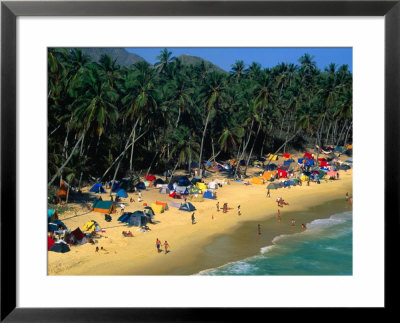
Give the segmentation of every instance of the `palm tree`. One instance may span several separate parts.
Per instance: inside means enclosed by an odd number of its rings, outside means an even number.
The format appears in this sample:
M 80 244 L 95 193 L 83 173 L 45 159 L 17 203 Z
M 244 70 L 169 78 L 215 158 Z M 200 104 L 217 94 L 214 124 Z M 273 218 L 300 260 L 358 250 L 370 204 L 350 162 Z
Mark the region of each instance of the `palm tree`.
M 156 67 L 160 74 L 163 73 L 169 63 L 173 61 L 175 58 L 176 57 L 172 57 L 172 52 L 169 52 L 166 47 L 165 49 L 161 51 L 159 56 L 156 57 L 159 61 L 155 63 L 155 67 Z
M 245 73 L 245 65 L 243 61 L 242 60 L 238 60 L 233 64 L 231 66 L 232 70 L 231 71 L 231 75 L 235 78 L 236 82 L 237 83 L 238 83 Z

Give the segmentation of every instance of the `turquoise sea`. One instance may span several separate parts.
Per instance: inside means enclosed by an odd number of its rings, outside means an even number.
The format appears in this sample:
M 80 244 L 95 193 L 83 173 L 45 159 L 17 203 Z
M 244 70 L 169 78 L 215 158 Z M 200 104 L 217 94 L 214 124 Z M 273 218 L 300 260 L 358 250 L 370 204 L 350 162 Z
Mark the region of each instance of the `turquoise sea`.
M 280 235 L 273 239 L 272 244 L 261 247 L 257 255 L 212 269 L 202 271 L 197 275 L 292 275 L 352 275 L 352 254 L 353 246 L 352 211 L 343 211 L 345 212 L 336 213 L 327 218 L 314 220 L 307 224 L 307 229 L 301 232 L 289 234 Z

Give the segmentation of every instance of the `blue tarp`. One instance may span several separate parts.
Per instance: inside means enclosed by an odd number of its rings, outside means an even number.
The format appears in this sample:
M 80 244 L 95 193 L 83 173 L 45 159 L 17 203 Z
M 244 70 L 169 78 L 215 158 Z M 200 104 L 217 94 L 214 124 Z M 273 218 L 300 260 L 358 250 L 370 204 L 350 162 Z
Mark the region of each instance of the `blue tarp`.
M 94 184 L 90 190 L 90 192 L 99 193 L 105 193 L 106 191 L 101 183 L 98 183 Z
M 119 183 L 115 182 L 113 186 L 112 187 L 112 192 L 118 192 L 120 190 L 120 186 Z
M 272 163 L 272 164 L 267 165 L 267 170 L 275 170 L 277 167 L 277 165 Z
M 191 183 L 187 177 L 181 177 L 180 179 L 179 177 L 178 184 L 180 186 L 190 186 L 191 184 Z
M 58 230 L 60 224 L 61 225 L 62 225 L 64 229 L 64 230 L 68 230 L 68 229 L 64 223 L 60 220 L 55 220 L 53 221 L 48 224 L 48 232 L 53 232 Z
M 298 158 L 298 163 L 301 164 L 303 163 L 303 158 Z
M 145 186 L 144 182 L 140 182 L 136 187 L 138 188 L 136 189 L 142 190 L 146 190 L 146 186 Z
M 212 164 L 212 162 L 206 162 L 202 165 L 207 166 L 211 166 Z
M 290 166 L 292 162 L 288 160 L 286 161 L 284 161 L 284 165 L 286 166 Z
M 308 166 L 313 166 L 314 164 L 314 160 L 308 160 L 306 159 L 305 161 L 305 165 Z

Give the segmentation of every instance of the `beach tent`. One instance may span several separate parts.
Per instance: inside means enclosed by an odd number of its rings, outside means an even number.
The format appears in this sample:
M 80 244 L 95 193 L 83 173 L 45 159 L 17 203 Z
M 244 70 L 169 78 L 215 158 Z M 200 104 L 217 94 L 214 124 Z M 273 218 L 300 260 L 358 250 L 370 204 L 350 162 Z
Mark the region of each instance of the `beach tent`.
M 127 198 L 128 196 L 128 195 L 124 189 L 119 189 L 116 195 L 117 196 L 123 198 Z
M 163 213 L 164 211 L 163 205 L 159 205 L 155 203 L 153 203 L 152 202 L 151 207 L 153 210 L 155 214 Z
M 145 176 L 145 178 L 146 180 L 151 182 L 157 179 L 156 178 L 154 175 L 152 175 L 149 174 Z
M 310 160 L 314 159 L 313 158 L 311 153 L 305 152 L 303 157 L 308 159 Z
M 90 192 L 99 193 L 105 193 L 106 191 L 102 184 L 101 183 L 97 183 L 95 184 L 94 184 L 90 190 Z
M 100 232 L 101 229 L 97 222 L 93 220 L 87 222 L 83 225 L 82 230 L 85 231 L 91 232 L 97 230 L 95 231 Z
M 278 169 L 278 170 L 277 172 L 279 177 L 282 178 L 287 178 L 287 171 L 283 169 Z
M 179 209 L 181 205 L 180 203 L 172 202 L 170 202 L 170 206 L 176 208 L 178 208 Z
M 285 153 L 284 152 L 283 157 L 288 159 L 291 158 L 291 155 L 287 153 Z
M 118 219 L 119 222 L 126 223 L 131 226 L 135 226 L 139 227 L 147 225 L 150 221 L 150 217 L 146 215 L 143 211 L 136 211 L 132 213 L 131 212 L 127 213 L 125 213 L 121 216 Z
M 65 199 L 67 194 L 67 188 L 64 182 L 65 181 L 61 181 L 60 188 L 56 195 L 58 198 Z
M 245 166 L 246 164 L 245 160 L 240 160 L 240 166 Z
M 266 169 L 269 170 L 275 170 L 277 167 L 277 165 L 273 163 L 268 165 L 267 165 Z
M 64 238 L 65 241 L 70 244 L 83 244 L 87 242 L 86 235 L 81 231 L 79 227 L 73 231 L 67 236 Z
M 276 184 L 278 183 L 271 183 L 269 184 L 268 184 L 267 188 L 270 189 L 278 189 L 279 187 L 280 186 Z
M 187 177 L 186 176 L 182 176 L 184 177 L 179 178 L 178 183 L 179 186 L 190 186 L 191 184 L 191 183 Z
M 144 210 L 143 212 L 147 215 L 151 217 L 153 217 L 155 214 L 153 210 L 150 206 L 146 206 L 145 205 Z
M 278 158 L 278 156 L 276 155 L 269 154 L 268 159 L 271 160 L 277 160 Z
M 204 191 L 208 188 L 207 187 L 204 183 L 200 182 L 199 182 L 197 184 L 196 182 L 196 186 L 201 190 Z
M 159 193 L 164 194 L 170 194 L 170 190 L 166 184 L 162 184 L 164 185 L 159 189 Z
M 264 174 L 263 172 L 262 178 L 264 178 L 264 180 L 269 180 L 272 178 L 270 177 L 275 177 L 276 173 L 275 171 L 264 171 Z
M 259 177 L 253 177 L 252 179 L 252 183 L 255 184 L 264 184 L 263 178 Z
M 209 189 L 216 189 L 217 188 L 217 184 L 213 181 L 209 183 L 208 186 Z
M 204 200 L 202 195 L 194 194 L 195 195 L 191 195 L 188 197 L 188 201 L 189 200 L 193 202 L 203 202 Z
M 310 167 L 314 165 L 314 160 L 307 160 L 306 158 L 305 163 L 305 165 Z
M 114 202 L 112 201 L 107 201 L 95 200 L 92 206 L 92 208 L 94 212 L 107 213 L 115 213 L 116 211 L 116 206 Z
M 168 210 L 168 204 L 163 202 L 157 201 L 156 200 L 156 205 L 162 205 L 163 206 L 163 210 Z
M 49 251 L 51 251 L 59 253 L 65 253 L 70 251 L 70 249 L 69 247 L 64 241 L 60 240 L 53 244 Z
M 343 152 L 343 148 L 339 146 L 338 145 L 335 149 L 335 151 L 339 152 Z
M 139 184 L 137 184 L 136 188 L 139 190 L 146 190 L 146 186 L 144 182 L 139 182 Z
M 341 164 L 339 168 L 345 170 L 347 170 L 351 168 L 349 165 L 343 164 L 342 165 Z
M 118 192 L 120 189 L 121 188 L 118 182 L 114 182 L 113 186 L 112 187 L 112 192 Z M 110 184 L 111 186 L 112 181 Z
M 48 224 L 48 232 L 51 232 L 58 231 L 59 226 L 61 225 L 64 229 L 64 230 L 68 230 L 67 226 L 60 220 L 55 220 L 49 223 Z
M 319 163 L 320 162 L 327 161 L 326 158 L 318 158 Z
M 188 193 L 191 194 L 200 194 L 201 192 L 200 188 L 196 187 L 189 187 L 188 189 Z
M 128 192 L 128 191 L 132 191 L 135 186 L 135 180 L 138 184 L 139 180 L 136 176 L 135 179 L 136 180 L 126 179 L 122 179 L 119 183 L 120 188 L 121 188 Z
M 284 166 L 288 166 L 289 167 L 290 166 L 292 162 L 288 160 L 286 161 L 284 161 Z
M 49 236 L 48 237 L 48 250 L 50 250 L 50 248 L 54 245 L 55 241 Z
M 176 198 L 175 196 L 178 194 L 174 191 L 170 191 L 169 197 Z
M 187 203 L 183 203 L 180 207 L 179 210 L 184 211 L 191 212 L 197 209 L 189 202 L 185 202 Z
M 203 194 L 203 198 L 212 199 L 214 199 L 214 197 L 212 193 L 213 192 L 208 190 Z
M 183 186 L 177 186 L 175 189 L 176 193 L 179 194 L 179 193 L 183 195 L 189 195 L 189 193 L 187 187 Z
M 331 165 L 325 161 L 321 161 L 320 163 L 320 167 L 325 167 Z
M 51 222 L 55 220 L 58 220 L 57 212 L 53 209 L 48 209 L 48 222 Z
M 166 184 L 162 179 L 158 178 L 159 179 L 156 179 L 154 183 L 155 185 L 162 184 Z
M 308 181 L 309 177 L 305 175 L 302 175 L 300 178 L 301 181 Z

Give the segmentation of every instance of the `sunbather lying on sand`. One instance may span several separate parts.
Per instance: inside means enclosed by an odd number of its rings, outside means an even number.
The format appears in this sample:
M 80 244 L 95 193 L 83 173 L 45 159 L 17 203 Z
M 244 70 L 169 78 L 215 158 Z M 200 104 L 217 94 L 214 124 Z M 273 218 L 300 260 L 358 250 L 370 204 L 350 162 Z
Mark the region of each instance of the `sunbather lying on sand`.
M 125 237 L 133 237 L 133 235 L 131 231 L 127 231 L 126 233 L 126 231 L 122 231 L 122 235 Z

